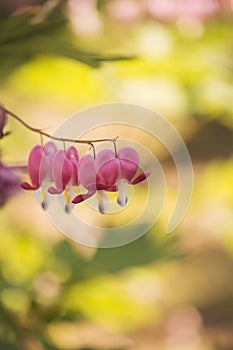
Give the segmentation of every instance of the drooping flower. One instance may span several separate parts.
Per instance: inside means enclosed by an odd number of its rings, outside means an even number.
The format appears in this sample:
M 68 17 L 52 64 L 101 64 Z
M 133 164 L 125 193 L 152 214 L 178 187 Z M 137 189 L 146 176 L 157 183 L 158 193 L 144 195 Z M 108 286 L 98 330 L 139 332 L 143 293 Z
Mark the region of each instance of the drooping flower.
M 139 168 L 140 160 L 139 156 L 137 152 L 134 148 L 130 147 L 123 147 L 118 151 L 117 158 L 108 161 L 100 167 L 99 172 L 98 172 L 100 176 L 108 173 L 108 170 L 111 166 L 113 162 L 117 162 L 118 166 L 118 173 L 117 180 L 115 184 L 118 194 L 117 201 L 120 206 L 125 206 L 128 202 L 126 185 L 127 183 L 133 185 L 137 184 L 145 180 L 150 174 L 148 171 L 142 172 L 136 177 L 135 176 Z
M 79 203 L 89 198 L 95 194 L 98 205 L 98 208 L 101 213 L 105 213 L 108 206 L 109 199 L 105 191 L 113 192 L 118 191 L 118 197 L 117 201 L 119 205 L 124 206 L 127 204 L 127 196 L 125 184 L 127 183 L 134 185 L 144 180 L 149 176 L 150 172 L 142 172 L 135 178 L 139 165 L 140 160 L 137 151 L 130 147 L 124 147 L 119 150 L 117 158 L 112 150 L 104 150 L 98 153 L 95 159 L 90 155 L 86 155 L 80 160 L 79 171 L 79 183 L 87 189 L 87 193 L 78 195 L 71 201 L 75 204 Z
M 76 148 L 72 146 L 67 149 L 67 151 L 62 150 L 58 150 L 53 142 L 49 142 L 43 147 L 37 144 L 30 153 L 28 161 L 28 170 L 31 181 L 31 184 L 25 182 L 21 184 L 21 187 L 27 190 L 34 190 L 39 198 L 43 208 L 47 209 L 50 200 L 53 195 L 57 195 L 59 201 L 66 213 L 70 213 L 74 205 L 94 196 L 100 213 L 106 213 L 109 202 L 109 198 L 107 192 L 118 192 L 117 203 L 124 207 L 127 203 L 127 198 L 126 183 L 134 185 L 144 180 L 149 176 L 150 172 L 142 172 L 137 176 L 140 161 L 139 156 L 136 150 L 130 147 L 122 147 L 117 154 L 111 150 L 103 150 L 94 157 L 89 154 L 82 157 L 80 161 Z M 88 192 L 76 195 L 72 187 L 82 185 Z
M 73 145 L 67 149 L 66 153 L 64 150 L 59 150 L 54 157 L 52 163 L 51 171 L 53 180 L 55 185 L 48 188 L 48 192 L 51 194 L 63 194 L 59 198 L 59 200 L 66 213 L 70 213 L 72 209 L 72 205 L 71 200 L 75 194 L 73 190 L 72 191 L 72 186 L 78 186 L 78 168 L 79 156 L 77 150 Z
M 101 213 L 105 213 L 108 207 L 109 199 L 105 191 L 116 191 L 115 183 L 117 179 L 118 175 L 118 165 L 115 158 L 113 151 L 109 150 L 104 150 L 97 154 L 96 158 L 89 154 L 88 155 L 84 155 L 80 161 L 78 174 L 79 176 L 79 184 L 86 188 L 88 192 L 84 194 L 80 194 L 75 197 L 72 201 L 72 203 L 76 204 L 81 202 L 89 198 L 94 195 L 97 203 L 98 209 Z M 103 166 L 108 163 L 108 168 L 103 169 Z M 99 171 L 101 168 L 102 172 Z
M 17 194 L 20 190 L 20 180 L 18 176 L 13 172 L 11 168 L 6 166 L 0 162 L 0 207 L 2 207 L 8 200 L 10 198 Z
M 48 195 L 47 190 L 49 184 L 52 180 L 51 167 L 52 161 L 54 157 L 57 152 L 57 148 L 55 144 L 50 141 L 43 146 L 39 145 L 34 146 L 29 155 L 28 162 L 28 172 L 31 180 L 31 184 L 25 182 L 21 183 L 21 187 L 26 190 L 36 190 L 36 195 L 41 203 L 43 209 L 47 209 L 50 199 Z
M 164 21 L 171 21 L 179 19 L 185 18 L 193 20 L 198 20 L 202 21 L 218 13 L 220 9 L 220 5 L 218 1 L 214 0 L 204 0 L 206 1 L 198 0 L 179 0 L 175 1 L 171 0 L 147 0 L 146 5 L 149 12 L 154 18 Z

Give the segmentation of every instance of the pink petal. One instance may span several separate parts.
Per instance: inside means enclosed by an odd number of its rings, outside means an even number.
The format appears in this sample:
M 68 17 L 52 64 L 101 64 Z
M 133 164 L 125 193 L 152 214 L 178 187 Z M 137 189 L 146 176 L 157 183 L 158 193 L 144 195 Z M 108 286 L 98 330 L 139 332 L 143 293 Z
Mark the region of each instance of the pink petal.
M 48 190 L 48 192 L 51 194 L 58 194 L 62 193 L 64 189 L 62 188 L 56 188 L 52 186 L 53 187 L 49 187 Z
M 136 150 L 130 147 L 123 147 L 118 151 L 118 155 L 120 163 L 120 169 L 121 173 L 120 177 L 129 181 L 131 181 L 138 169 L 140 161 L 139 156 Z
M 77 204 L 84 201 L 94 195 L 95 191 L 90 191 L 85 194 L 80 194 L 73 198 L 72 202 L 73 204 Z
M 125 179 L 129 181 L 133 178 L 137 171 L 138 167 L 135 163 L 132 162 L 127 160 L 122 160 L 121 158 L 120 163 L 120 171 L 121 169 L 120 177 L 121 179 Z
M 140 161 L 138 153 L 134 148 L 127 146 L 126 146 L 119 149 L 118 154 L 119 159 L 129 160 L 130 161 L 138 165 L 139 166 Z
M 33 187 L 37 187 L 38 188 L 41 183 L 46 176 L 48 172 L 49 168 L 49 164 L 48 160 L 44 155 L 42 146 L 38 145 L 37 145 L 35 146 L 34 146 L 30 153 L 28 161 L 28 168 L 29 176 L 30 176 Z
M 54 142 L 50 141 L 45 144 L 43 149 L 45 154 L 47 155 L 45 156 L 53 157 L 56 153 L 58 151 L 57 147 Z
M 53 181 L 52 172 L 52 162 L 55 155 L 58 151 L 57 147 L 54 142 L 50 141 L 44 145 L 44 153 L 47 158 L 48 158 L 49 162 L 49 171 L 47 175 L 48 179 L 48 181 Z
M 79 183 L 78 178 L 78 171 L 79 161 L 79 157 L 77 149 L 73 146 L 72 146 L 70 147 L 69 147 L 66 153 L 67 158 L 69 159 L 72 164 L 73 168 L 72 175 L 72 184 L 78 186 Z
M 119 161 L 116 159 L 106 162 L 98 171 L 97 176 L 97 182 L 99 183 L 103 183 L 107 185 L 109 187 L 113 186 L 116 182 L 117 179 L 119 175 Z
M 148 171 L 144 171 L 146 172 L 143 172 L 132 181 L 131 182 L 132 185 L 134 185 L 143 181 L 150 175 L 150 172 Z
M 68 148 L 66 154 L 68 159 L 74 159 L 78 162 L 79 161 L 79 157 L 77 149 L 73 146 L 72 146 Z
M 70 180 L 72 175 L 73 168 L 72 163 L 68 160 L 64 151 L 63 150 L 59 150 L 56 154 L 53 160 L 52 165 L 52 174 L 54 182 L 56 187 L 59 192 L 57 193 L 62 192 Z M 49 190 L 52 191 L 52 189 Z
M 79 182 L 82 185 L 87 189 L 95 189 L 96 187 L 96 176 L 95 165 L 95 161 L 92 155 L 88 154 L 82 157 L 79 164 L 78 176 Z
M 103 150 L 98 153 L 95 160 L 96 161 L 96 165 L 97 169 L 98 169 L 104 165 L 104 164 L 110 160 L 116 159 L 115 158 L 115 156 L 113 151 L 108 149 L 104 150 Z
M 118 186 L 115 184 L 111 186 L 110 186 L 103 184 L 98 183 L 96 186 L 97 191 L 98 190 L 102 190 L 110 192 L 116 192 L 118 190 Z
M 72 176 L 73 170 L 73 166 L 71 162 L 66 158 L 68 157 L 65 157 L 62 167 L 62 186 L 64 189 L 70 180 Z
M 97 179 L 97 183 L 103 183 L 110 187 L 114 185 L 118 177 L 119 173 L 119 163 L 118 159 L 115 158 L 115 153 L 111 150 L 103 150 L 97 154 L 96 161 Z
M 71 162 L 73 168 L 72 173 L 72 184 L 73 186 L 77 186 L 79 185 L 78 174 L 78 167 L 79 163 L 75 160 L 74 159 L 70 159 L 70 163 Z
M 35 185 L 33 186 L 26 182 L 24 182 L 19 185 L 25 190 L 35 190 L 39 188 L 39 184 L 38 186 Z

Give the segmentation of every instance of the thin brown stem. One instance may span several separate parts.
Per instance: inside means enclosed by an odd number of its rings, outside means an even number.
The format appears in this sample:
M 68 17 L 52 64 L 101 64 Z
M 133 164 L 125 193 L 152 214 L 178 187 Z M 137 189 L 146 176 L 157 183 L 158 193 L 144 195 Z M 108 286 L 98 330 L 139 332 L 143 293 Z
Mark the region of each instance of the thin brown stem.
M 66 144 L 64 140 L 63 141 L 63 147 L 65 153 L 66 151 Z
M 116 153 L 116 149 L 115 144 L 118 137 L 112 138 L 92 139 L 89 140 L 85 139 L 83 140 L 66 138 L 58 137 L 51 135 L 47 133 L 40 129 L 36 128 L 33 127 L 28 124 L 18 116 L 12 112 L 4 108 L 3 108 L 8 115 L 9 115 L 19 122 L 28 129 L 33 132 L 40 134 L 40 136 L 44 136 L 51 139 L 58 141 L 64 142 L 68 142 L 84 144 L 90 145 L 93 149 L 93 143 L 104 142 L 108 142 L 106 141 L 113 142 L 114 144 L 114 148 Z
M 43 136 L 44 135 L 40 134 L 40 140 L 42 148 L 44 144 L 43 141 Z
M 113 141 L 114 149 L 115 157 L 118 158 L 117 149 L 116 143 L 118 138 L 117 136 Z
M 93 156 L 95 160 L 96 157 L 96 151 L 93 143 L 90 144 L 90 145 L 93 152 Z

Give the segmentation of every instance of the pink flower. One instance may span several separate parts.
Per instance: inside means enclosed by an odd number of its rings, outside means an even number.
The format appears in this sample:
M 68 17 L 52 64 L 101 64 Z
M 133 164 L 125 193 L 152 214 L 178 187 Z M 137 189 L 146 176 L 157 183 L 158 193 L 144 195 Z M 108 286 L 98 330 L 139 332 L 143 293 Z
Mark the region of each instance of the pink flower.
M 218 0 L 194 0 L 196 1 L 190 0 L 176 0 L 178 1 L 170 0 L 147 0 L 146 2 L 148 9 L 149 13 L 154 17 L 160 20 L 165 21 L 171 21 L 176 20 L 182 18 L 188 18 L 196 20 L 203 20 L 207 18 L 216 14 L 219 10 L 220 6 Z
M 87 189 L 88 193 L 77 195 L 71 202 L 75 204 L 82 202 L 95 194 L 98 208 L 101 213 L 105 213 L 108 207 L 109 199 L 105 191 L 118 191 L 118 196 L 117 201 L 119 205 L 124 206 L 127 204 L 127 196 L 125 184 L 127 183 L 134 185 L 144 180 L 149 176 L 150 172 L 142 172 L 135 178 L 140 162 L 138 154 L 136 150 L 130 147 L 124 147 L 119 150 L 117 158 L 112 150 L 104 150 L 98 153 L 95 159 L 90 155 L 86 155 L 80 160 L 79 171 L 79 180 L 80 184 Z
M 34 146 L 29 155 L 28 162 L 28 172 L 31 180 L 31 184 L 25 182 L 21 183 L 21 187 L 26 190 L 38 190 L 35 195 L 39 195 L 39 200 L 44 210 L 48 207 L 49 202 L 49 198 L 47 193 L 47 189 L 49 184 L 52 180 L 51 167 L 52 160 L 55 155 L 57 151 L 56 145 L 52 142 L 47 142 L 44 147 L 40 145 Z
M 11 168 L 7 167 L 0 162 L 0 207 L 4 205 L 10 197 L 11 197 L 17 194 L 20 190 L 20 179 L 15 174 L 12 170 Z
M 55 155 L 53 159 L 51 168 L 52 178 L 55 184 L 55 187 L 49 187 L 48 192 L 52 194 L 62 194 L 62 197 L 59 197 L 62 205 L 67 213 L 70 213 L 72 208 L 71 199 L 74 195 L 72 188 L 72 186 L 78 186 L 78 166 L 79 158 L 78 153 L 75 147 L 72 146 L 67 149 L 66 153 L 64 150 L 59 150 Z
M 75 197 L 72 201 L 72 203 L 76 204 L 81 202 L 87 199 L 96 194 L 96 200 L 98 208 L 101 213 L 105 213 L 107 209 L 108 205 L 109 199 L 107 195 L 104 191 L 116 191 L 117 189 L 115 183 L 117 179 L 118 175 L 118 164 L 113 151 L 109 150 L 104 150 L 98 153 L 96 158 L 94 159 L 92 155 L 89 154 L 82 157 L 80 161 L 78 174 L 79 176 L 79 183 L 89 191 L 84 194 L 80 194 Z M 104 165 L 108 164 L 107 169 L 104 166 Z
M 123 22 L 128 23 L 132 23 L 143 18 L 144 14 L 145 14 L 144 5 L 142 2 L 133 0 L 112 0 L 111 2 L 107 2 L 106 5 L 108 11 L 112 17 Z
M 137 184 L 145 180 L 150 174 L 148 171 L 142 172 L 136 177 L 135 176 L 139 168 L 140 161 L 139 156 L 136 150 L 130 147 L 122 147 L 118 152 L 119 169 L 118 186 L 118 196 L 117 201 L 119 205 L 124 206 L 127 204 L 128 198 L 127 199 L 126 183 L 133 185 Z
M 97 154 L 96 158 L 89 154 L 82 157 L 80 161 L 76 148 L 72 146 L 67 149 L 67 151 L 62 150 L 58 150 L 54 143 L 49 142 L 43 147 L 37 144 L 30 153 L 28 161 L 28 170 L 31 181 L 30 184 L 26 182 L 22 183 L 21 187 L 27 190 L 35 190 L 43 209 L 47 209 L 49 202 L 53 195 L 57 195 L 59 201 L 66 213 L 70 213 L 74 205 L 94 196 L 97 204 L 98 210 L 102 213 L 106 213 L 108 206 L 109 198 L 106 192 L 118 192 L 117 203 L 124 207 L 127 203 L 127 198 L 126 183 L 134 185 L 144 180 L 149 176 L 149 172 L 142 172 L 137 176 L 140 161 L 139 156 L 136 150 L 130 147 L 124 147 L 120 149 L 117 155 L 111 150 L 103 150 Z M 82 185 L 88 192 L 75 195 L 72 187 Z

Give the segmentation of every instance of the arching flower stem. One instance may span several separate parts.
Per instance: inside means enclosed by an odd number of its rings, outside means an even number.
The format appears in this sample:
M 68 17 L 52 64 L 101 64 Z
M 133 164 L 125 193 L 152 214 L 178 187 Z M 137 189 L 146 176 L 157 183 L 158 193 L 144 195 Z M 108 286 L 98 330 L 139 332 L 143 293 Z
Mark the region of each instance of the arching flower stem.
M 117 149 L 116 142 L 118 137 L 116 138 L 111 142 L 113 142 L 114 150 L 115 158 L 118 158 Z
M 64 142 L 68 142 L 91 145 L 90 146 L 94 149 L 94 143 L 107 142 L 113 142 L 115 151 L 116 154 L 116 142 L 118 138 L 118 136 L 113 138 L 108 138 L 84 140 L 66 138 L 58 137 L 51 135 L 47 133 L 41 129 L 35 128 L 26 123 L 25 121 L 15 114 L 7 109 L 3 107 L 4 110 L 6 114 L 11 116 L 29 130 L 36 133 L 40 134 L 41 137 L 44 136 L 53 140 Z

